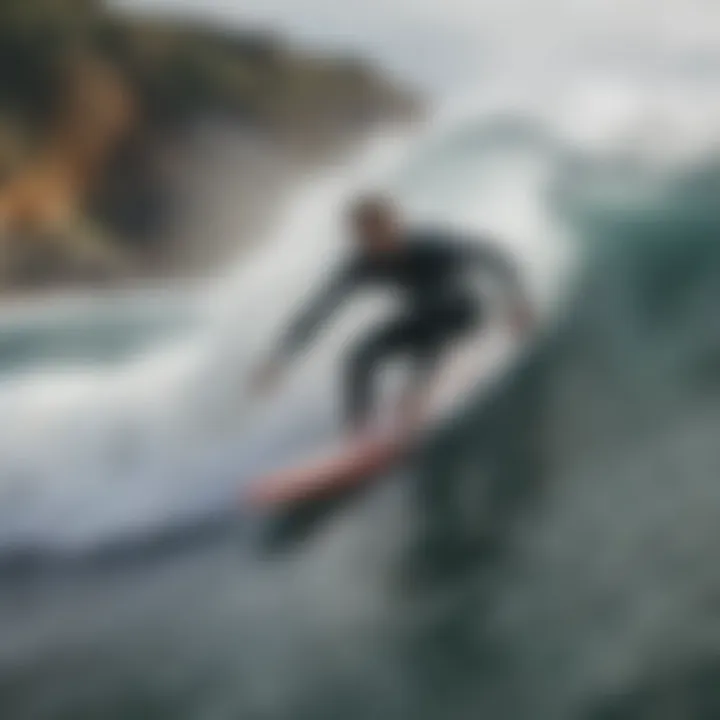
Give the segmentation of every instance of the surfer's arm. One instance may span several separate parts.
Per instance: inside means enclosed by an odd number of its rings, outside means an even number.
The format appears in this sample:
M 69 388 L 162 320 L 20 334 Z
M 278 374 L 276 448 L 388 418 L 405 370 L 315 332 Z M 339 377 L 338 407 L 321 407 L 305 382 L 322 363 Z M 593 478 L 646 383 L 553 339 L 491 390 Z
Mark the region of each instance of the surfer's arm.
M 452 246 L 452 252 L 457 253 L 460 261 L 488 274 L 494 281 L 498 283 L 503 302 L 509 313 L 510 322 L 519 330 L 524 331 L 530 329 L 534 322 L 534 314 L 527 290 L 517 264 L 508 252 L 504 251 L 490 242 L 482 240 L 476 241 L 466 241 Z
M 252 375 L 252 383 L 256 391 L 263 393 L 274 387 L 282 376 L 289 360 L 306 346 L 322 325 L 356 285 L 359 275 L 356 267 L 350 266 L 336 274 L 328 281 L 325 287 L 292 321 L 269 357 L 265 359 Z
M 278 357 L 288 359 L 303 350 L 355 287 L 358 275 L 356 268 L 352 265 L 336 273 L 327 283 L 317 296 L 309 302 L 291 322 L 282 337 L 278 349 Z

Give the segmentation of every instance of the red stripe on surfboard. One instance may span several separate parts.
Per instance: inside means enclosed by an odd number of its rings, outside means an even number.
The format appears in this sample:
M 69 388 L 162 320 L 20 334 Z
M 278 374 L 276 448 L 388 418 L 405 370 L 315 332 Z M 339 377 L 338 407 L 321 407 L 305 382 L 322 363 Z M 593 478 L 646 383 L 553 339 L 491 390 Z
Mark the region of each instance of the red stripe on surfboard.
M 261 478 L 250 485 L 244 499 L 256 507 L 279 505 L 322 497 L 370 480 L 379 473 L 389 468 L 400 459 L 407 446 L 406 438 L 398 436 L 386 436 L 360 440 L 340 449 L 333 454 L 324 455 L 312 461 Z

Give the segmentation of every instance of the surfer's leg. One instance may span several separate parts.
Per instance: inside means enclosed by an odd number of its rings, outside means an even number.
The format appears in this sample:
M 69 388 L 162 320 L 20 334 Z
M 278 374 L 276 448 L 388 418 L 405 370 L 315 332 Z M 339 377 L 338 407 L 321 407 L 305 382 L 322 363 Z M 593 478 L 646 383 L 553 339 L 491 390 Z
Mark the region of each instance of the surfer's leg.
M 409 355 L 415 366 L 415 372 L 402 414 L 407 417 L 406 409 L 416 416 L 422 412 L 424 398 L 442 355 L 454 340 L 470 329 L 476 321 L 476 309 L 464 301 L 450 301 L 431 311 L 404 316 L 393 320 L 362 341 L 353 351 L 347 364 L 345 393 L 346 415 L 349 426 L 355 430 L 360 429 L 366 424 L 374 402 L 374 383 L 376 371 L 383 362 L 398 355 Z
M 400 414 L 403 424 L 409 427 L 417 426 L 423 419 L 429 399 L 432 383 L 436 375 L 441 357 L 440 348 L 435 345 L 417 341 L 409 345 L 409 353 L 413 364 L 412 373 L 404 390 L 401 402 Z
M 403 402 L 402 415 L 411 423 L 422 418 L 423 413 L 431 388 L 443 359 L 454 343 L 459 340 L 474 328 L 479 318 L 478 308 L 465 302 L 448 302 L 416 318 L 414 323 L 407 328 L 406 342 L 413 364 L 413 374 L 406 390 Z
M 346 365 L 345 396 L 346 419 L 353 431 L 361 429 L 366 425 L 375 400 L 374 383 L 377 371 L 383 362 L 407 350 L 413 337 L 412 321 L 408 319 L 398 319 L 384 326 L 359 343 L 352 351 Z

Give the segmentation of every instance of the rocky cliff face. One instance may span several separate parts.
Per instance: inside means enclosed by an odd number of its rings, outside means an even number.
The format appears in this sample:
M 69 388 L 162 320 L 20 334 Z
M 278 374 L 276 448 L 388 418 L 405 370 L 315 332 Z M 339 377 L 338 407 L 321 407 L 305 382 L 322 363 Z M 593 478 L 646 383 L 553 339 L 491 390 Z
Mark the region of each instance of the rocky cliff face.
M 357 61 L 312 57 L 295 52 L 273 37 L 225 35 L 209 29 L 111 16 L 98 2 L 70 0 L 31 0 L 21 4 L 5 0 L 0 5 L 0 230 L 2 234 L 2 283 L 5 288 L 91 279 L 114 279 L 141 274 L 190 270 L 183 266 L 199 254 L 211 263 L 217 250 L 176 253 L 170 226 L 180 199 L 175 195 L 179 173 L 200 171 L 203 166 L 187 165 L 196 145 L 197 128 L 209 119 L 271 150 L 250 163 L 246 152 L 236 170 L 237 179 L 261 177 L 281 156 L 288 172 L 275 175 L 266 192 L 275 192 L 279 175 L 290 175 L 293 168 L 320 160 L 382 120 L 407 118 L 418 109 L 416 98 Z

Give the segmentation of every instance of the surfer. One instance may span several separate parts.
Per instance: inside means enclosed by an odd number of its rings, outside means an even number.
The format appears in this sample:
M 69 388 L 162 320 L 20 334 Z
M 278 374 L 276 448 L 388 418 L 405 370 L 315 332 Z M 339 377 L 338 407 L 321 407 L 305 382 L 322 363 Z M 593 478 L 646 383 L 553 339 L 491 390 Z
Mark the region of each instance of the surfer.
M 442 230 L 408 228 L 391 199 L 382 196 L 364 197 L 351 205 L 348 218 L 356 250 L 348 262 L 335 272 L 316 298 L 294 318 L 271 357 L 262 364 L 255 378 L 258 389 L 267 389 L 279 379 L 290 362 L 310 341 L 344 299 L 359 288 L 378 287 L 393 290 L 402 302 L 400 311 L 360 340 L 350 353 L 345 366 L 345 414 L 351 432 L 361 431 L 368 425 L 375 398 L 374 387 L 377 371 L 387 360 L 404 355 L 414 362 L 413 380 L 404 405 L 404 416 L 413 421 L 421 413 L 425 392 L 439 362 L 449 346 L 483 324 L 484 307 L 469 270 L 478 269 L 486 271 L 502 284 L 509 320 L 518 331 L 527 331 L 532 323 L 532 311 L 514 263 L 499 250 L 486 242 L 465 240 Z

